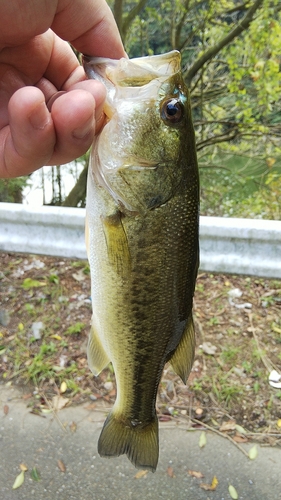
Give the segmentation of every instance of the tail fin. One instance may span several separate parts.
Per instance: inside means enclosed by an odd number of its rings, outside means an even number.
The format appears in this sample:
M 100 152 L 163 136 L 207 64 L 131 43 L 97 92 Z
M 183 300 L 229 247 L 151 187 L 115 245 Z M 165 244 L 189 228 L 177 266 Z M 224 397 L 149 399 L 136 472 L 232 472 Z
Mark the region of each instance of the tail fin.
M 104 424 L 98 443 L 98 451 L 101 457 L 113 457 L 126 454 L 135 467 L 143 469 L 147 469 L 155 472 L 157 466 L 159 453 L 158 426 L 158 422 L 157 417 L 150 423 L 145 426 L 128 424 L 116 418 L 112 411 L 108 416 Z

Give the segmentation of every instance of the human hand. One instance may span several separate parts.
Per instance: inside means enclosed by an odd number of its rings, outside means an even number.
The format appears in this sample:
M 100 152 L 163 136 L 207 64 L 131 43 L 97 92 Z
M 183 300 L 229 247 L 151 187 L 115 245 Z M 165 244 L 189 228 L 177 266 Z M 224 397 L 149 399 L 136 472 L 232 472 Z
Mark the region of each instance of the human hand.
M 66 163 L 82 155 L 87 151 L 103 121 L 102 109 L 105 96 L 105 90 L 101 83 L 87 79 L 83 70 L 67 41 L 71 43 L 77 50 L 88 55 L 109 57 L 118 59 L 126 55 L 112 14 L 105 0 L 18 0 L 1 0 L 0 5 L 0 177 L 7 178 L 28 174 L 44 165 L 53 165 Z

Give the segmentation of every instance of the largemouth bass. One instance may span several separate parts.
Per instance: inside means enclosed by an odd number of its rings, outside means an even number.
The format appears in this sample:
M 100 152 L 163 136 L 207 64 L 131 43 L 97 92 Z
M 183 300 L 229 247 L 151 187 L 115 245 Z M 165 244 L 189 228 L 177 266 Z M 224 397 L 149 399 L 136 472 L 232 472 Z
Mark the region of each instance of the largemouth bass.
M 93 316 L 88 348 L 88 359 L 91 370 L 96 376 L 111 360 L 115 372 L 117 387 L 116 401 L 104 424 L 98 443 L 99 455 L 108 457 L 126 454 L 136 467 L 155 471 L 159 452 L 157 416 L 155 406 L 157 390 L 165 363 L 169 360 L 174 370 L 185 384 L 193 362 L 195 339 L 192 317 L 192 304 L 198 265 L 198 220 L 199 186 L 194 134 L 188 93 L 181 74 L 179 53 L 174 51 L 167 54 L 142 58 L 114 60 L 99 58 L 84 58 L 84 67 L 89 77 L 100 80 L 107 88 L 107 97 L 105 107 L 106 123 L 93 144 L 87 190 L 86 236 L 91 275 Z

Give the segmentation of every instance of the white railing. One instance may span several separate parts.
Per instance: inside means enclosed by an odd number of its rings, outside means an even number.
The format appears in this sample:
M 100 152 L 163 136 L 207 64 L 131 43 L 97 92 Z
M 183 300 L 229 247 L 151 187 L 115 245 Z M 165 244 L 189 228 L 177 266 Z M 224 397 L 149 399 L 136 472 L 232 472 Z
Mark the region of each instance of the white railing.
M 200 217 L 200 269 L 205 271 L 262 276 L 272 278 L 281 278 L 281 221 L 274 221 L 230 218 Z M 84 238 L 84 228 L 85 210 L 76 208 L 50 207 L 31 208 L 27 205 L 0 203 L 0 250 L 8 252 L 20 252 L 86 259 L 86 252 Z

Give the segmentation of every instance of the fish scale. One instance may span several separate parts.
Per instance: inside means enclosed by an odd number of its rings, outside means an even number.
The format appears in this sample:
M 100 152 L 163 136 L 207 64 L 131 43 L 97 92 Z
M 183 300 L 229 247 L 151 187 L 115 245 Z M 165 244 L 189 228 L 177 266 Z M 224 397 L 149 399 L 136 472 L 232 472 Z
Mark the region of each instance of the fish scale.
M 198 223 L 199 185 L 194 136 L 188 94 L 180 73 L 180 54 L 174 51 L 160 56 L 117 61 L 85 58 L 84 66 L 89 77 L 100 79 L 107 86 L 107 100 L 105 109 L 111 109 L 106 123 L 93 145 L 88 181 L 86 237 L 91 274 L 93 314 L 88 349 L 89 366 L 96 376 L 111 360 L 115 371 L 117 390 L 116 402 L 105 422 L 98 444 L 99 455 L 108 457 L 126 454 L 136 467 L 156 470 L 159 452 L 158 425 L 155 406 L 157 391 L 165 363 L 169 361 L 185 383 L 194 358 L 195 337 L 192 316 L 192 304 L 198 264 Z M 117 157 L 109 139 L 120 137 Z M 137 76 L 141 71 L 140 82 Z

